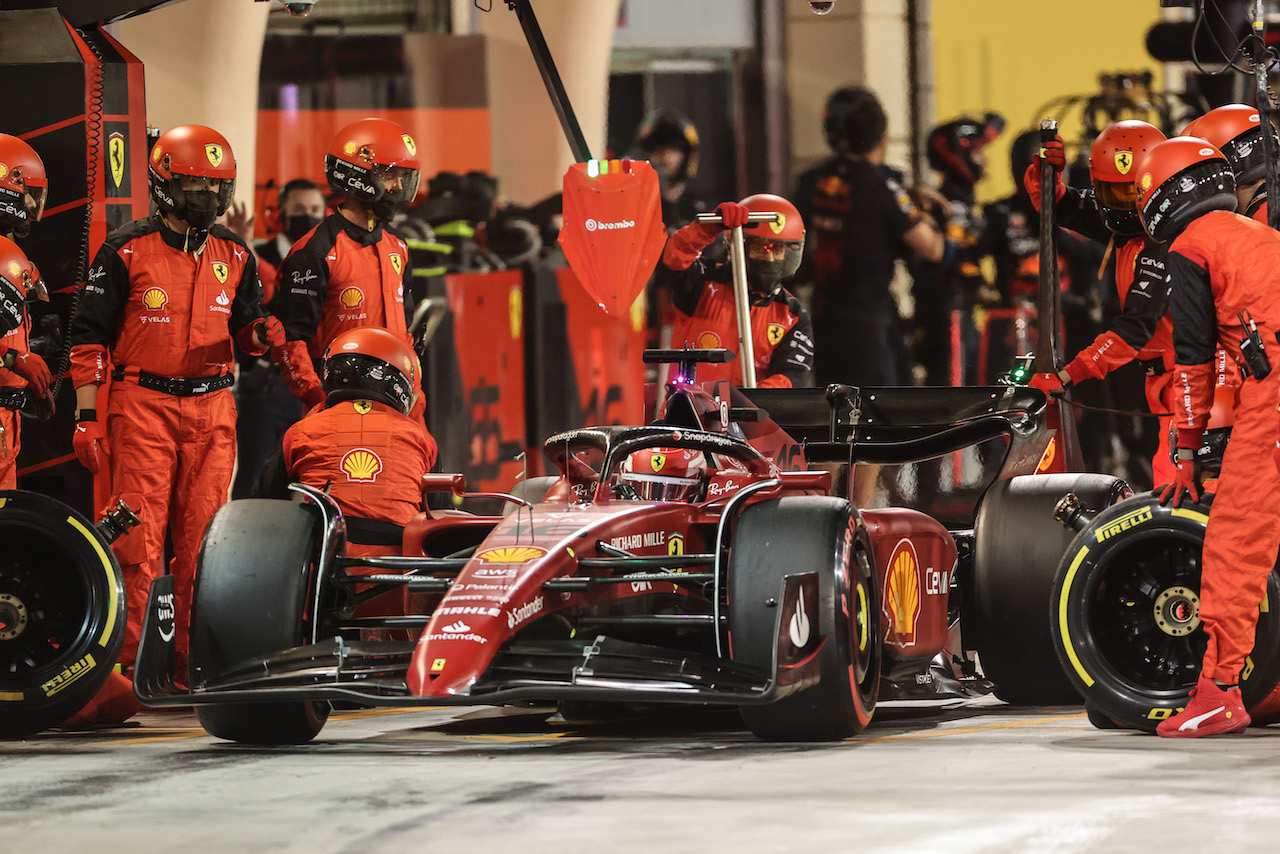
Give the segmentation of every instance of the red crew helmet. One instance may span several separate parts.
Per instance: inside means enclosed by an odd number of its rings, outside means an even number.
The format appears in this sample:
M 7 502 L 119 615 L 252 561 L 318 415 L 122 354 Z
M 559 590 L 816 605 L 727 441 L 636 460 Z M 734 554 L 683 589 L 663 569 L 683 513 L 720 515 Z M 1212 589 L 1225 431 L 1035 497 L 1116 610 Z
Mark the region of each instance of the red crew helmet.
M 0 133 L 0 232 L 9 232 L 18 237 L 25 237 L 29 234 L 31 223 L 40 221 L 47 200 L 48 180 L 42 160 L 29 144 L 15 136 Z
M 361 327 L 337 335 L 326 350 L 323 361 L 323 383 L 328 405 L 348 400 L 374 400 L 394 407 L 406 415 L 411 411 L 419 388 L 419 365 L 417 356 L 407 343 L 385 329 L 378 327 Z
M 1265 158 L 1263 142 L 1263 130 L 1258 110 L 1247 105 L 1232 104 L 1216 108 L 1190 123 L 1183 132 L 1184 136 L 1199 137 L 1207 140 L 1225 156 L 1231 166 L 1237 185 L 1249 184 L 1265 178 Z M 1276 138 L 1276 130 L 1272 128 L 1272 136 Z
M 387 119 L 371 117 L 350 123 L 339 131 L 330 144 L 325 160 L 325 170 L 329 187 L 333 192 L 349 197 L 366 206 L 380 219 L 388 220 L 416 198 L 420 175 L 420 164 L 415 141 L 404 127 Z
M 744 230 L 748 282 L 753 290 L 762 294 L 775 294 L 781 286 L 781 281 L 795 275 L 803 256 L 805 227 L 797 208 L 785 198 L 772 194 L 754 194 L 739 202 L 752 213 L 779 213 L 779 221 L 775 223 L 759 223 L 753 228 Z
M 215 130 L 201 125 L 181 125 L 161 135 L 153 146 L 148 159 L 148 174 L 151 197 L 162 212 L 172 214 L 194 228 L 206 229 L 212 226 L 216 218 L 225 212 L 234 194 L 236 174 L 236 165 L 233 152 L 225 137 Z M 183 177 L 205 179 L 205 186 L 192 189 L 183 189 Z
M 1237 204 L 1234 179 L 1227 159 L 1206 140 L 1193 137 L 1175 137 L 1153 147 L 1140 162 L 1137 182 L 1139 214 L 1144 227 L 1151 238 L 1159 242 L 1171 241 L 1196 217 L 1213 210 L 1235 211 Z
M 1090 176 L 1101 210 L 1103 220 L 1108 229 L 1118 236 L 1131 237 L 1141 234 L 1142 225 L 1138 217 L 1135 204 L 1137 192 L 1134 182 L 1138 173 L 1138 162 L 1152 147 L 1166 139 L 1165 135 L 1151 124 L 1137 120 L 1126 120 L 1111 124 L 1099 134 L 1090 149 Z

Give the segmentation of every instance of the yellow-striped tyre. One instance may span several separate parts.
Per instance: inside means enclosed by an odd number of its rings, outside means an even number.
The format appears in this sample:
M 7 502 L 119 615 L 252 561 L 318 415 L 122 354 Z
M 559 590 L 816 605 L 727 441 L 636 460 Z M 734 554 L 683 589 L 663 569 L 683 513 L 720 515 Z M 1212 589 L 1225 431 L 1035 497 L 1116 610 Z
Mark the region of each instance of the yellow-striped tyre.
M 1209 507 L 1200 503 L 1174 508 L 1161 505 L 1149 494 L 1128 499 L 1102 512 L 1076 536 L 1060 564 L 1053 588 L 1051 618 L 1055 647 L 1064 668 L 1095 716 L 1126 727 L 1149 731 L 1183 707 L 1196 680 L 1207 641 L 1199 616 L 1201 554 Z M 1280 681 L 1280 577 L 1273 570 L 1260 609 L 1253 653 L 1247 659 L 1241 682 L 1246 706 L 1251 707 L 1265 698 Z
M 88 520 L 69 507 L 49 497 L 25 491 L 0 491 L 0 738 L 19 738 L 56 725 L 80 710 L 101 688 L 116 662 L 124 640 L 126 599 L 122 574 L 107 543 Z

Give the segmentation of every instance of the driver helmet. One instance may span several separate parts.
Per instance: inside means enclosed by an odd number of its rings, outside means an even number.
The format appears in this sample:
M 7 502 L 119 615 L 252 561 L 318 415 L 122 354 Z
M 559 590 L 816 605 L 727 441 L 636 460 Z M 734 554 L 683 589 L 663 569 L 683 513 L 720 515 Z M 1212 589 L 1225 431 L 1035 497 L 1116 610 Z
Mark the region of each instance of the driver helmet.
M 371 117 L 352 122 L 340 130 L 330 143 L 325 159 L 325 170 L 330 190 L 361 203 L 381 221 L 389 221 L 416 198 L 420 177 L 420 162 L 415 141 L 404 127 L 387 119 Z
M 323 362 L 323 384 L 327 405 L 353 400 L 371 400 L 387 404 L 408 415 L 416 399 L 419 386 L 419 367 L 417 357 L 408 344 L 387 330 L 379 327 L 362 327 L 337 335 L 326 350 Z
M 1138 120 L 1125 120 L 1108 125 L 1099 135 L 1090 148 L 1089 169 L 1092 183 L 1105 226 L 1117 236 L 1129 238 L 1138 236 L 1143 232 L 1136 208 L 1138 164 L 1146 152 L 1165 139 L 1164 134 L 1151 124 Z
M 928 162 L 933 169 L 964 185 L 972 185 L 983 177 L 985 169 L 985 157 L 981 155 L 982 150 L 1001 133 L 1006 122 L 998 113 L 988 112 L 981 120 L 966 116 L 937 126 L 929 133 L 926 146 Z
M 31 223 L 41 220 L 47 199 L 48 181 L 44 165 L 40 157 L 30 145 L 16 136 L 0 133 L 0 232 L 10 233 L 19 238 L 26 237 L 30 231 Z
M 151 197 L 161 211 L 184 221 L 192 228 L 206 230 L 226 211 L 235 190 L 236 164 L 232 150 L 225 137 L 213 129 L 199 125 L 181 125 L 161 135 L 152 147 L 148 161 L 148 177 Z M 205 186 L 192 189 L 183 189 L 184 178 L 205 179 Z
M 772 223 L 757 223 L 755 228 L 744 230 L 745 263 L 748 285 L 756 294 L 772 296 L 780 290 L 782 281 L 793 276 L 798 269 L 803 256 L 805 232 L 804 224 L 796 207 L 783 197 L 771 194 L 754 194 L 739 202 L 752 213 L 779 213 L 779 221 Z
M 705 456 L 701 451 L 681 448 L 651 448 L 631 453 L 624 462 L 620 475 L 620 481 L 632 487 L 640 499 L 651 501 L 684 502 L 692 503 L 704 498 L 708 478 Z

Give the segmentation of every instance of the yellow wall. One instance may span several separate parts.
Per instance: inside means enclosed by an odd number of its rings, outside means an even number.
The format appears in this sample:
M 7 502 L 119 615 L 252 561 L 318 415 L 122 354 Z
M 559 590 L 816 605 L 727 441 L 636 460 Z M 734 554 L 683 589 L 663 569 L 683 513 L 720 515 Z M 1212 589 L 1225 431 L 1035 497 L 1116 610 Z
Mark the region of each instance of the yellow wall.
M 988 109 L 1003 113 L 1008 123 L 1005 133 L 988 148 L 988 176 L 979 187 L 979 199 L 986 202 L 1009 194 L 1013 188 L 1008 162 L 1009 146 L 1015 136 L 1043 119 L 1035 110 L 1058 96 L 1096 92 L 1099 73 L 1150 70 L 1156 75 L 1154 89 L 1163 86 L 1162 67 L 1145 52 L 1145 32 L 1161 18 L 1156 0 L 1072 0 L 1068 3 L 1028 2 L 1024 0 L 932 0 L 932 9 L 937 121 L 942 122 L 963 114 L 979 116 Z M 1068 143 L 1080 137 L 1079 109 L 1055 116 Z

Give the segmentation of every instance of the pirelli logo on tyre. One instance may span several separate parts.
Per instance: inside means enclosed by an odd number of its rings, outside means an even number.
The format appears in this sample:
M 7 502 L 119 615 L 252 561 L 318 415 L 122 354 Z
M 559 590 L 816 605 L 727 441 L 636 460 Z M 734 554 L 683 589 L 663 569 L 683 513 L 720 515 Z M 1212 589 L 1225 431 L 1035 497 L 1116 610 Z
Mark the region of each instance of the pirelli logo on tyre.
M 1154 514 L 1150 507 L 1144 507 L 1127 514 L 1118 518 L 1099 530 L 1096 535 L 1096 541 L 1100 542 L 1150 520 Z
M 96 662 L 90 653 L 66 668 L 56 676 L 41 685 L 41 689 L 46 697 L 52 697 L 94 669 Z

